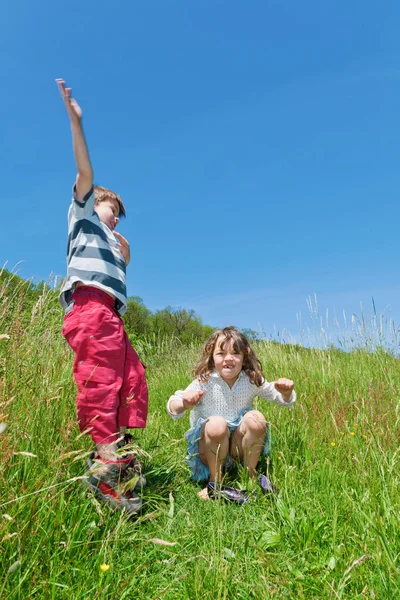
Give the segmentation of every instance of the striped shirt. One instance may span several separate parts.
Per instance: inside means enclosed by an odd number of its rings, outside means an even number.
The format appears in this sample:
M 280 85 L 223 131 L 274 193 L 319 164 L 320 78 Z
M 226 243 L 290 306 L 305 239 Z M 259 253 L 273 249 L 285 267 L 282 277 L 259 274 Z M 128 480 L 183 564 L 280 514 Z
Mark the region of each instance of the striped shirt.
M 111 230 L 106 224 L 102 223 L 94 209 L 95 199 L 93 187 L 84 198 L 82 202 L 78 201 L 74 192 L 68 215 L 67 275 L 60 294 L 60 302 L 67 313 L 72 308 L 71 299 L 75 283 L 79 281 L 88 286 L 95 286 L 116 297 L 116 308 L 121 316 L 125 313 L 127 304 L 126 289 L 126 263 L 118 247 L 118 243 Z

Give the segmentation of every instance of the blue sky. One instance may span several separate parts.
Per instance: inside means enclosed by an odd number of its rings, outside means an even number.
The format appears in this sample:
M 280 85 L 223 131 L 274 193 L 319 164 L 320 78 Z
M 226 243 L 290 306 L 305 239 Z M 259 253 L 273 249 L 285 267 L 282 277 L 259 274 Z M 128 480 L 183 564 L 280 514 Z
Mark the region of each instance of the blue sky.
M 307 317 L 306 297 L 317 294 L 321 311 L 360 312 L 360 301 L 369 312 L 373 296 L 379 313 L 384 310 L 400 323 L 399 245 L 400 69 L 399 4 L 339 0 L 334 3 L 260 0 L 255 2 L 162 0 L 152 2 L 89 0 L 82 1 L 16 0 L 1 5 L 0 59 L 2 91 L 0 95 L 2 184 L 1 189 L 0 262 L 11 268 L 18 263 L 20 276 L 46 280 L 50 274 L 65 274 L 66 218 L 75 171 L 67 119 L 53 79 L 64 77 L 84 111 L 84 125 L 97 182 L 118 192 L 124 200 L 128 216 L 119 229 L 131 242 L 132 259 L 127 278 L 129 295 L 139 295 L 152 311 L 170 305 L 196 309 L 205 322 L 215 326 L 231 324 L 272 332 L 285 329 L 297 334 L 297 313 Z

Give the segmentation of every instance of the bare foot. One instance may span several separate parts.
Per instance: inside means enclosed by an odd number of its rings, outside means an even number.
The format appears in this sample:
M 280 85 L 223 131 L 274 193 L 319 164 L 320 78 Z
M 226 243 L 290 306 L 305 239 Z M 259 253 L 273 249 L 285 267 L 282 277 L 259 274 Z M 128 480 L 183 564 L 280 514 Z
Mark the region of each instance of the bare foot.
M 198 493 L 198 497 L 203 500 L 207 500 L 209 499 L 208 492 L 208 488 L 206 487 L 199 492 Z

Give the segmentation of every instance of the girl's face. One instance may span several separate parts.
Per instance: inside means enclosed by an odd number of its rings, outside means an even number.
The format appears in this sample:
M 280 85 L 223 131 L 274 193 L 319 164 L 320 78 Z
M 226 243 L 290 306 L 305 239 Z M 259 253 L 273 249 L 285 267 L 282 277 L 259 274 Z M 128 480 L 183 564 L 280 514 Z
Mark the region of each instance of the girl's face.
M 227 384 L 232 387 L 239 375 L 242 369 L 244 356 L 243 353 L 239 353 L 235 352 L 232 342 L 224 344 L 225 337 L 221 335 L 217 340 L 213 354 L 213 359 L 216 371 Z

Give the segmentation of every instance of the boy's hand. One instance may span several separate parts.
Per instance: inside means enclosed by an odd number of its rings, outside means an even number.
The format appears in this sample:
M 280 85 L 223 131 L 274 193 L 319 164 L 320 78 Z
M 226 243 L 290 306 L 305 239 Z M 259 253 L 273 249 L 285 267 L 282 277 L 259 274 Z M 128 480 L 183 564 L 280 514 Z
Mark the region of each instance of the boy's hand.
M 72 98 L 71 95 L 72 88 L 67 88 L 64 79 L 56 79 L 57 84 L 62 98 L 64 102 L 68 115 L 72 124 L 79 125 L 81 121 L 82 117 L 82 111 L 75 99 Z
M 191 391 L 187 392 L 182 393 L 183 407 L 186 410 L 190 410 L 196 406 L 200 401 L 204 394 L 204 392 L 200 391 Z
M 280 392 L 285 402 L 289 402 L 292 392 L 294 388 L 294 383 L 292 380 L 285 378 L 279 378 L 275 383 L 275 389 L 279 392 Z
M 124 259 L 126 263 L 127 267 L 130 261 L 130 247 L 129 243 L 122 235 L 117 232 L 114 231 L 113 233 L 116 238 L 117 238 L 119 243 L 117 244 Z

